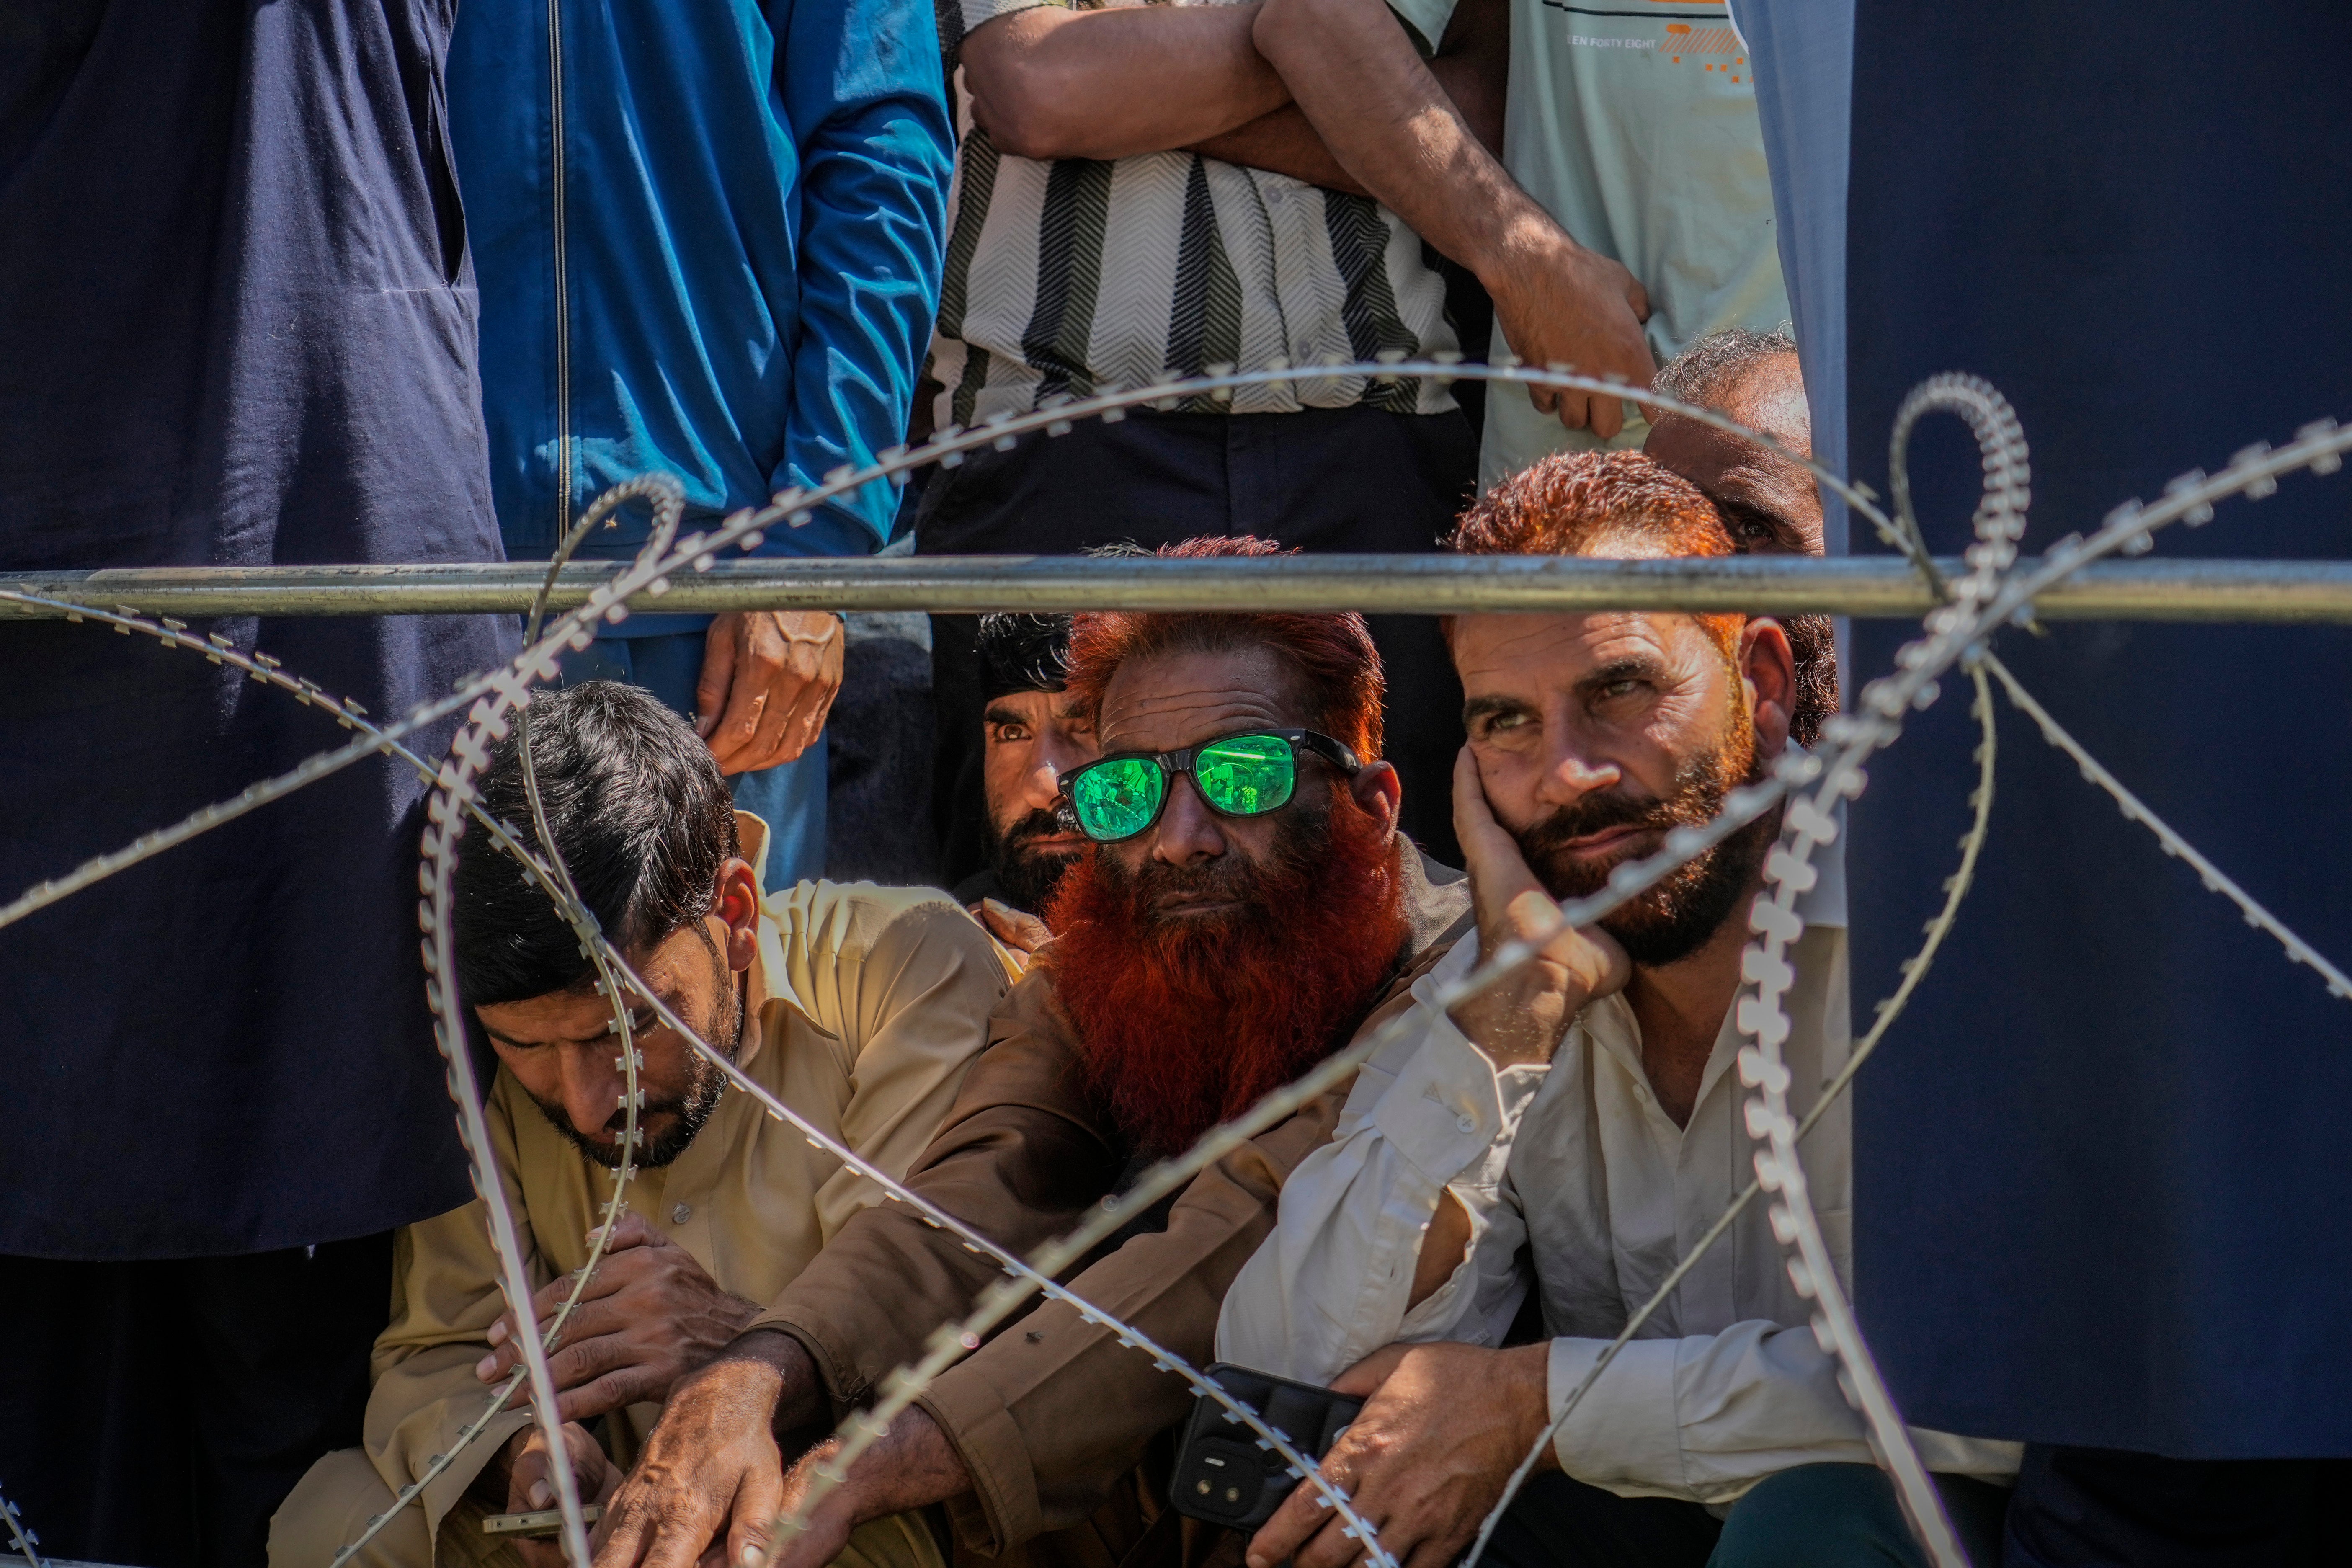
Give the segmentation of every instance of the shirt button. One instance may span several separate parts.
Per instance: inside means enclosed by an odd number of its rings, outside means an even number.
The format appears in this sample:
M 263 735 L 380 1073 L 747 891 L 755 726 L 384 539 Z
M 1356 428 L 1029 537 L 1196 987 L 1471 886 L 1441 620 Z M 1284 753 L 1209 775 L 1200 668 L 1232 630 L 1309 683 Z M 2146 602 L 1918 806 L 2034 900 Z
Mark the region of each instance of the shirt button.
M 1475 1131 L 1477 1124 L 1475 1118 L 1465 1112 L 1457 1118 L 1457 1129 L 1465 1134 Z
M 674 1224 L 680 1225 L 687 1223 L 692 1213 L 690 1205 L 681 1202 L 673 1209 L 672 1219 Z

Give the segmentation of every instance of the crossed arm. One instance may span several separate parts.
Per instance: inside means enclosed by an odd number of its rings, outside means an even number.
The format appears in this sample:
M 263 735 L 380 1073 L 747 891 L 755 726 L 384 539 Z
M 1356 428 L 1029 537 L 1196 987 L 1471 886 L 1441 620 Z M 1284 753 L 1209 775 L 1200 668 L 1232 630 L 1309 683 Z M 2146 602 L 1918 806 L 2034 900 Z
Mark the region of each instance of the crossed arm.
M 1255 0 L 1234 5 L 1129 6 L 1085 12 L 1047 5 L 993 18 L 971 33 L 961 50 L 975 119 L 1003 151 L 1033 159 L 1109 159 L 1183 149 L 1380 200 L 1432 245 L 1479 276 L 1511 352 L 1531 363 L 1561 363 L 1646 386 L 1654 366 L 1641 324 L 1650 313 L 1645 290 L 1621 264 L 1577 244 L 1500 163 L 1510 49 L 1508 0 L 1459 0 L 1433 58 L 1424 62 L 1383 0 Z M 1608 438 L 1622 428 L 1624 405 L 1615 396 L 1529 389 L 1537 408 Z
M 1046 5 L 996 18 L 971 33 L 961 51 L 975 120 L 1003 151 L 1032 159 L 1114 159 L 1168 150 L 1191 151 L 1355 195 L 1376 194 L 1333 154 L 1317 125 L 1295 100 L 1295 87 L 1261 50 L 1256 30 L 1269 0 L 1231 5 L 1136 6 L 1084 11 Z M 1498 156 L 1508 52 L 1507 0 L 1465 0 L 1417 89 L 1444 102 Z M 1417 58 L 1402 26 L 1374 0 L 1370 23 L 1409 58 Z M 1342 92 L 1342 115 L 1373 110 Z

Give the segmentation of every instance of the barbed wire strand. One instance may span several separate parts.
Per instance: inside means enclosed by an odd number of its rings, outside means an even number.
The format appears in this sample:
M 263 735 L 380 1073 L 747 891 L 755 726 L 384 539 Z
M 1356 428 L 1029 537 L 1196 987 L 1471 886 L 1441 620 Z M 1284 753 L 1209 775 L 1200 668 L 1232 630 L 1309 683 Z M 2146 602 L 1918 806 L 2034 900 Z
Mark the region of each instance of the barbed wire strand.
M 1921 949 L 1899 967 L 1901 979 L 1895 992 L 1874 1005 L 1874 1023 L 1797 1128 L 1801 1143 L 1843 1096 L 1902 1013 L 1955 923 L 1988 836 L 1995 786 L 1997 731 L 1990 690 L 1981 671 L 1971 669 L 1977 690 L 1973 709 L 1982 734 L 1975 753 L 1979 780 L 1968 799 L 1973 814 L 1970 826 L 1958 843 L 1962 854 L 1958 870 L 1944 884 L 1945 901 L 1927 925 Z M 1593 1385 L 1762 1190 L 1759 1181 L 1752 1177 L 1641 1306 L 1567 1394 L 1543 1431 L 1506 1481 L 1504 1489 L 1485 1517 L 1464 1563 L 1477 1564 L 1510 1504 Z
M 172 616 L 151 621 L 124 610 L 110 612 L 30 595 L 0 590 L 0 598 L 57 611 L 70 623 L 95 622 L 123 633 L 149 636 L 165 647 L 197 652 L 212 662 L 239 668 L 257 683 L 286 692 L 303 705 L 319 707 L 344 727 L 360 731 L 383 754 L 407 763 L 429 784 L 436 778 L 436 767 L 368 720 L 356 704 L 341 702 L 312 682 L 287 674 L 279 661 L 257 649 L 251 656 L 239 652 L 228 639 L 215 636 L 200 640 Z M 446 1454 L 431 1456 L 425 1471 L 396 1494 L 393 1506 L 372 1520 L 362 1534 L 339 1550 L 332 1562 L 340 1564 L 371 1541 L 461 1454 L 506 1405 L 527 1374 L 520 1367 L 503 1387 L 490 1394 L 482 1415 L 463 1430 Z M 472 813 L 505 851 L 516 857 L 560 903 L 561 889 L 509 828 L 477 807 Z M 574 1270 L 574 1287 L 550 1321 L 546 1342 L 551 1346 L 581 1299 L 592 1269 Z
M 746 510 L 731 517 L 714 537 L 695 536 L 683 543 L 673 557 L 658 558 L 657 541 L 651 542 L 632 567 L 592 592 L 588 603 L 561 619 L 546 642 L 528 649 L 509 667 L 461 684 L 457 696 L 419 707 L 409 718 L 385 729 L 402 733 L 472 701 L 490 699 L 488 721 L 481 724 L 483 731 L 493 733 L 498 710 L 516 700 L 528 700 L 523 689 L 532 674 L 552 674 L 551 645 L 569 637 L 599 615 L 616 621 L 626 614 L 626 602 L 641 590 L 659 595 L 667 585 L 661 576 L 663 570 L 688 562 L 705 569 L 714 561 L 716 549 L 737 544 L 747 550 L 756 547 L 759 529 L 782 515 L 795 523 L 805 521 L 815 504 L 883 478 L 897 479 L 898 475 L 927 461 L 944 461 L 986 442 L 1004 447 L 1017 435 L 1044 425 L 1049 437 L 1069 429 L 1069 420 L 1097 412 L 1112 418 L 1115 410 L 1169 396 L 1202 393 L 1228 395 L 1233 387 L 1299 379 L 1299 374 L 1282 369 L 1236 374 L 1227 373 L 1161 384 L 1153 387 L 1112 394 L 1016 418 L 992 421 L 977 431 L 955 432 L 915 453 L 902 449 L 861 475 L 838 470 L 815 492 L 791 491 L 778 498 L 776 507 L 760 511 Z M 2193 525 L 2210 517 L 2212 501 L 2242 491 L 2257 498 L 2275 490 L 2277 476 L 2305 467 L 2325 473 L 2341 466 L 2341 454 L 2352 442 L 2330 419 L 2303 428 L 2291 446 L 2274 452 L 2266 447 L 2249 448 L 2238 456 L 2222 474 L 2210 478 L 2200 472 L 2186 475 L 2167 489 L 2167 500 L 2147 509 L 2133 501 L 2111 515 L 2095 537 L 2088 542 L 2071 535 L 2031 573 L 2004 576 L 1983 605 L 1969 605 L 1979 613 L 1964 617 L 1988 630 L 2005 616 L 2029 615 L 2032 595 L 2089 561 L 2118 549 L 2130 549 L 2156 527 L 2185 516 Z M 1612 889 L 1599 900 L 1580 900 L 1580 904 L 1612 906 L 1617 900 L 1639 891 L 1665 870 L 1777 804 L 1792 779 L 1783 771 L 1766 785 L 1735 794 L 1726 811 L 1708 829 L 1679 831 L 1669 838 L 1669 852 L 1654 858 L 1652 865 L 1619 868 L 1626 886 L 1617 887 L 1620 878 L 1612 878 Z M 1923 705 L 1933 700 L 1933 672 L 1948 668 L 1958 647 L 1948 647 L 1956 624 L 1948 607 L 1929 617 L 1930 647 L 1913 668 L 1874 684 L 1864 698 L 1881 707 L 1897 696 L 1892 714 L 1874 715 L 1882 722 L 1865 725 L 1865 733 L 1856 737 L 1854 750 L 1865 752 L 1894 738 L 1893 715 L 1899 715 L 1912 699 Z M 175 830 L 146 837 L 111 864 L 109 857 L 89 864 L 59 883 L 46 884 L 0 912 L 0 925 L 28 911 L 24 906 L 37 894 L 48 902 L 159 850 L 276 796 L 257 785 L 235 800 L 188 818 Z M 1442 378 L 1463 376 L 1636 395 L 1635 391 L 1619 383 L 1549 371 L 1534 373 L 1517 366 L 1473 367 L 1437 363 L 1413 363 L 1401 361 L 1390 363 L 1375 379 L 1401 379 L 1409 374 L 1426 374 Z M 1246 1115 L 1240 1121 L 1211 1133 L 1185 1159 L 1163 1163 L 1157 1181 L 1163 1190 L 1152 1193 L 1151 1201 L 1241 1141 L 1240 1127 L 1255 1119 Z M 268 783 L 281 794 L 378 747 L 363 742 L 312 759 L 296 773 Z M 1864 491 L 1793 453 L 1783 453 L 1809 469 L 1884 531 L 1889 525 Z M 438 970 L 432 969 L 434 960 L 446 960 L 449 939 L 446 921 L 438 931 L 428 932 L 428 993 L 436 1002 L 447 1000 L 446 963 Z M 1654 395 L 1641 394 L 1644 401 L 1664 405 L 1777 450 L 1784 450 L 1768 437 L 1745 430 L 1708 410 L 1693 408 Z M 437 819 L 438 836 L 428 828 L 428 851 L 439 850 L 436 858 L 446 861 L 449 847 L 463 830 L 463 816 L 448 813 Z M 1466 976 L 1458 988 L 1463 996 L 1472 994 L 1474 982 L 1488 984 L 1530 955 L 1528 952 L 1498 953 L 1492 976 Z M 1866 1350 L 1860 1344 L 1858 1331 L 1838 1344 L 1842 1361 L 1853 1373 L 1857 1356 L 1866 1363 Z M 1840 760 L 1854 765 L 1832 780 L 1846 796 L 1859 792 L 1858 755 Z M 1108 1200 L 1105 1213 L 1089 1221 L 1070 1240 L 1108 1219 L 1108 1228 L 1116 1228 L 1122 1198 Z M 452 748 L 459 757 L 455 769 L 462 779 L 469 765 L 478 768 L 479 757 L 468 757 L 465 742 L 469 734 L 462 733 Z M 444 902 L 447 892 L 445 865 L 428 868 L 427 879 Z M 1572 906 L 1562 910 L 1562 918 L 1584 923 L 1606 911 L 1602 906 L 1582 911 Z M 543 1363 L 535 1342 L 527 1348 L 535 1384 L 543 1377 Z M 1275 1114 L 1287 1114 L 1271 1102 L 1262 1102 L 1261 1110 L 1270 1112 L 1263 1125 L 1270 1125 Z M 566 1539 L 567 1552 L 580 1558 L 583 1544 L 576 1539 Z M 1140 1186 L 1123 1195 L 1124 1201 L 1134 1202 L 1144 1189 Z M 1675 847 L 1675 839 L 1689 832 L 1693 840 Z M 846 1446 L 837 1462 L 845 1465 L 852 1457 Z M 803 1510 L 817 1500 L 814 1492 L 803 1499 Z M 1768 1173 L 1763 1156 L 1759 1156 L 1759 1180 Z M 479 734 L 471 734 L 475 752 L 483 744 Z M 1906 1450 L 1909 1447 L 1896 1426 L 1896 1439 Z M 562 1467 L 558 1465 L 559 1480 L 569 1480 Z M 1874 1413 L 1874 1430 L 1885 1424 Z M 1866 731 L 1886 729 L 1883 737 Z M 1784 1205 L 1784 1209 L 1804 1206 L 1809 1218 L 1809 1205 Z M 1874 1381 L 1874 1367 L 1864 1375 Z M 565 1510 L 569 1516 L 576 1506 L 576 1500 Z M 1822 817 L 1818 826 L 1828 826 L 1828 818 Z M 1278 1094 L 1269 1100 L 1280 1100 L 1289 1097 Z M 445 778 L 452 764 L 444 764 Z M 429 919 L 432 899 L 425 906 Z M 1775 1132 L 1776 1154 L 1780 1134 Z M 1824 1302 L 1826 1308 L 1843 1304 Z M 434 805 L 446 804 L 437 797 Z M 1304 1096 L 1290 1106 L 1304 1102 Z M 1804 1237 L 1798 1237 L 1801 1251 Z M 436 1032 L 444 1026 L 437 1020 Z
M 1998 658 L 1988 652 L 1983 658 L 2012 703 L 2036 723 L 2047 742 L 2071 757 L 2086 779 L 2112 796 L 2125 817 L 2149 829 L 2166 856 L 2185 860 L 2198 874 L 2204 888 L 2236 905 L 2246 923 L 2265 932 L 2278 942 L 2290 963 L 2309 966 L 2324 980 L 2330 995 L 2352 1002 L 2352 979 L 2284 924 L 2155 813 L 2098 762 L 2045 710 Z
M 2011 578 L 1977 617 L 1989 627 L 2030 602 L 2031 593 L 2160 524 L 2202 506 L 2210 516 L 2210 500 L 2264 484 L 2274 489 L 2276 474 L 2340 459 L 2340 452 L 2352 442 L 2329 421 L 2299 431 L 2296 444 L 2278 451 L 2251 449 L 2221 476 L 2175 486 L 2166 502 L 2115 516 L 2093 541 L 2074 540 L 2021 581 Z M 943 1326 L 925 1357 L 886 1379 L 881 1401 L 840 1434 L 841 1447 L 831 1462 L 818 1468 L 791 1517 L 776 1521 L 770 1537 L 778 1545 L 805 1527 L 808 1510 L 845 1478 L 847 1467 L 932 1378 L 963 1352 L 966 1335 L 976 1342 L 1030 1293 L 1024 1282 L 1016 1280 L 993 1285 L 961 1326 Z M 1153 1202 L 1250 1135 L 1326 1088 L 1361 1060 L 1353 1048 L 1340 1053 L 1286 1091 L 1279 1091 L 1243 1118 L 1206 1135 L 1185 1157 L 1164 1163 L 1127 1193 L 1114 1197 L 1061 1244 L 1050 1244 L 1030 1261 L 1050 1277 L 1118 1226 L 1128 1204 Z M 1619 868 L 1608 894 L 1579 902 L 1591 908 L 1564 910 L 1562 918 L 1587 924 L 1622 899 L 1638 893 L 1668 870 L 1776 804 L 1788 785 L 1818 770 L 1810 759 L 1784 758 L 1784 765 L 1768 784 L 1733 792 L 1722 815 L 1706 828 L 1680 829 L 1669 836 L 1667 850 L 1649 862 Z M 1880 1386 L 1874 1412 L 1865 1395 L 1865 1413 L 1895 1464 L 1901 1483 L 1900 1460 L 1910 1446 Z M 1522 951 L 1497 953 L 1491 973 L 1466 975 L 1443 1005 L 1452 1005 L 1531 957 L 1533 946 L 1513 943 Z M 1882 697 L 1900 690 L 1899 713 L 1915 696 L 1932 702 L 1932 678 L 1914 668 L 1874 684 Z M 1929 617 L 1942 643 L 1940 661 L 1925 658 L 1916 661 L 1920 668 L 1946 668 L 1964 645 L 1949 637 L 1959 617 L 1954 605 Z M 1877 1384 L 1856 1330 L 1839 1341 L 1840 1358 L 1858 1384 Z M 1883 721 L 1853 739 L 1855 748 L 1865 754 L 1900 731 Z M 1927 1505 L 1940 1518 L 1940 1505 L 1919 1471 L 1902 1490 L 1908 1510 L 1924 1488 Z M 739 515 L 719 531 L 726 542 L 740 542 L 755 531 L 747 526 L 757 514 Z M 1858 756 L 1843 784 L 1859 794 Z M 1823 1302 L 1832 1320 L 1841 1315 L 1842 1297 Z M 1381 1043 L 1376 1038 L 1360 1043 L 1366 1054 Z M 1564 384 L 1590 383 L 1592 378 L 1559 377 Z M 1268 379 L 1260 374 L 1234 378 L 1236 382 Z M 1883 1436 L 1890 1428 L 1895 1436 L 1891 1445 Z
M 495 837 L 529 868 L 575 934 L 583 956 L 598 971 L 597 994 L 607 997 L 614 1015 L 608 1029 L 616 1035 L 624 1082 L 620 1163 L 611 1172 L 612 1188 L 583 1265 L 572 1272 L 572 1287 L 539 1336 L 541 1352 L 551 1352 L 605 1256 L 635 1171 L 636 1150 L 642 1136 L 637 1122 L 645 1100 L 637 1079 L 645 1058 L 635 1043 L 625 994 L 600 952 L 601 931 L 558 850 L 538 785 L 526 706 L 517 706 L 517 741 L 527 801 L 544 862 L 525 852 L 505 824 L 492 822 L 473 800 L 466 802 L 469 815 L 490 825 Z M 592 531 L 630 499 L 646 499 L 668 512 L 673 531 L 683 504 L 683 489 L 673 477 L 659 473 L 615 486 L 596 500 L 569 530 L 551 555 L 549 569 L 528 615 L 524 641 L 535 642 L 562 566 Z M 526 1380 L 528 1367 L 518 1367 L 477 1418 L 463 1428 L 444 1452 L 429 1456 L 425 1468 L 396 1493 L 392 1507 L 371 1519 L 362 1533 L 336 1551 L 329 1568 L 338 1568 L 368 1544 L 483 1435 Z M 514 1307 L 518 1335 L 530 1312 Z M 428 783 L 438 782 L 435 770 L 425 769 Z
M 16 1549 L 33 1568 L 47 1568 L 37 1550 L 38 1536 L 24 1526 L 17 1507 L 4 1497 L 0 1495 L 0 1519 L 5 1519 Z
M 1007 450 L 1026 434 L 1059 437 L 1087 416 L 1119 420 L 1129 408 L 1204 395 L 1223 398 L 1237 388 L 1327 378 L 1349 367 L 1336 360 L 1316 367 L 1274 366 L 1246 373 L 1218 366 L 1208 373 L 1129 389 L 1111 389 L 1084 400 L 1052 402 L 1023 416 L 996 416 L 974 427 L 952 426 L 921 447 L 889 447 L 865 469 L 836 468 L 818 489 L 781 491 L 767 509 L 739 509 L 715 532 L 688 534 L 667 557 L 643 551 L 626 570 L 593 587 L 586 602 L 558 619 L 545 637 L 504 667 L 461 679 L 451 695 L 417 704 L 405 717 L 381 727 L 383 734 L 398 740 L 494 693 L 554 676 L 556 650 L 598 619 L 624 620 L 636 594 L 667 594 L 669 574 L 681 570 L 709 571 L 723 549 L 756 550 L 769 527 L 804 525 L 818 507 L 881 482 L 903 485 L 912 471 L 932 464 L 957 466 L 966 453 L 987 446 Z M 1444 357 L 1414 362 L 1385 354 L 1365 372 L 1380 382 L 1396 382 L 1425 375 L 1443 383 L 1462 379 L 1613 394 L 1680 415 L 1764 447 L 1806 469 L 1891 538 L 1898 535 L 1871 492 L 1759 431 L 1752 430 L 1722 414 L 1609 378 L 1503 363 L 1484 365 Z M 380 747 L 365 740 L 305 760 L 293 770 L 263 781 L 25 891 L 0 910 L 0 928 L 352 764 Z M 8 592 L 10 600 L 46 605 L 56 602 Z
M 438 774 L 439 787 L 427 798 L 419 911 L 428 1005 L 433 1014 L 436 1041 L 449 1067 L 450 1088 L 490 1224 L 490 1239 L 499 1258 L 501 1288 L 519 1325 L 533 1319 L 528 1267 L 488 1136 L 484 1095 L 468 1047 L 457 972 L 452 898 L 457 847 L 465 833 L 471 779 L 488 765 L 488 744 L 507 733 L 506 713 L 529 702 L 531 679 L 556 676 L 553 646 L 585 629 L 586 617 L 576 612 L 560 618 L 554 632 L 488 682 L 488 690 L 474 703 Z M 536 1416 L 550 1454 L 549 1475 L 561 1519 L 564 1555 L 578 1568 L 591 1568 L 586 1526 L 562 1432 L 558 1396 L 541 1335 L 517 1332 L 513 1342 L 523 1353 Z M 674 539 L 680 514 L 676 509 L 656 506 L 653 531 L 635 565 L 615 581 L 627 593 L 653 584 L 645 563 L 659 556 Z M 617 984 L 609 993 L 616 1012 L 615 1032 L 625 1027 L 625 1003 Z M 609 621 L 625 618 L 626 605 L 614 596 L 599 608 Z
M 1113 1330 L 1120 1344 L 1151 1355 L 1160 1369 L 1176 1374 L 1251 1429 L 1262 1447 L 1279 1453 L 1296 1474 L 1314 1479 L 1317 1470 L 1280 1432 L 1175 1352 L 1053 1279 L 1035 1271 L 1028 1263 L 897 1180 L 798 1112 L 702 1038 L 630 969 L 625 958 L 603 938 L 606 957 L 660 1020 L 725 1072 L 730 1082 L 756 1100 L 769 1116 L 798 1131 L 807 1142 L 883 1187 L 886 1199 L 905 1204 L 929 1226 L 953 1233 L 966 1249 L 990 1257 L 1008 1273 L 1026 1279 L 1047 1297 L 1069 1305 L 1090 1325 L 1098 1321 Z M 1370 1533 L 1372 1528 L 1355 1512 L 1343 1489 L 1326 1483 L 1316 1488 L 1338 1508 L 1351 1528 Z M 1387 1568 L 1395 1568 L 1394 1560 L 1375 1546 L 1376 1559 Z

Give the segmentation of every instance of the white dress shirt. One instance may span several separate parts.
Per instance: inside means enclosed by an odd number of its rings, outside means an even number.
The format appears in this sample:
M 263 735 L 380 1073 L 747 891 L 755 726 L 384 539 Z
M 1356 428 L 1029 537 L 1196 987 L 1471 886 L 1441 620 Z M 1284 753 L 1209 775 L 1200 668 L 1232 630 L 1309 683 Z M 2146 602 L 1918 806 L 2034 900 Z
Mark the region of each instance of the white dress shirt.
M 1223 1306 L 1216 1349 L 1222 1360 L 1320 1384 L 1391 1342 L 1501 1344 L 1530 1284 L 1519 1254 L 1529 1253 L 1550 1348 L 1548 1383 L 1551 1413 L 1754 1173 L 1735 1058 L 1743 1040 L 1727 1016 L 1685 1127 L 1663 1110 L 1643 1068 L 1638 1023 L 1622 994 L 1580 1011 L 1549 1066 L 1495 1067 L 1429 999 L 1475 964 L 1475 932 L 1416 984 L 1412 1027 L 1364 1066 L 1330 1142 L 1302 1163 L 1283 1188 L 1276 1227 L 1237 1278 Z M 1769 1475 L 1807 1462 L 1873 1462 L 1862 1418 L 1838 1392 L 1836 1365 L 1809 1329 L 1811 1304 L 1794 1292 L 1763 1201 L 1753 1202 L 1584 1395 L 1556 1437 L 1566 1474 L 1620 1494 L 1727 1503 Z M 1830 858 L 1819 884 L 1798 903 L 1807 928 L 1790 953 L 1799 976 L 1789 996 L 1791 1113 L 1805 1115 L 1851 1050 L 1843 858 Z M 1825 1115 L 1802 1149 L 1812 1194 L 1843 1279 L 1851 1286 L 1851 1133 L 1843 1101 Z M 1427 1301 L 1405 1310 L 1420 1247 L 1443 1192 L 1451 1190 L 1473 1221 L 1464 1263 Z M 1913 1430 L 1929 1468 L 2002 1479 L 2016 1473 L 2019 1445 Z

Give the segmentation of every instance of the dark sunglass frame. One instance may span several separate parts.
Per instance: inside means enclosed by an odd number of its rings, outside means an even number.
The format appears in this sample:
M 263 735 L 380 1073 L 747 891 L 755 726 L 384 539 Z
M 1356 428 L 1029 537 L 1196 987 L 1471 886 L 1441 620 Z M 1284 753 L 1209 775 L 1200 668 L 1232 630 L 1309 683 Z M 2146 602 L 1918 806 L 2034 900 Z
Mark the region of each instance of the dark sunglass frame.
M 1212 739 L 1185 749 L 1167 752 L 1125 752 L 1106 755 L 1066 775 L 1062 781 L 1063 810 L 1071 823 L 1091 842 L 1106 844 L 1124 842 L 1150 831 L 1164 814 L 1176 775 L 1192 776 L 1194 794 L 1213 815 L 1238 818 L 1266 815 L 1279 810 L 1295 799 L 1298 756 L 1302 750 L 1323 758 L 1351 778 L 1364 766 L 1348 746 L 1327 734 L 1301 728 L 1251 728 Z M 1194 771 L 1198 756 L 1237 741 L 1260 738 L 1278 739 L 1290 745 L 1293 787 L 1282 802 L 1256 812 L 1232 811 L 1218 806 L 1201 787 Z M 1110 765 L 1138 761 L 1154 763 L 1160 777 L 1160 797 L 1143 824 L 1128 833 L 1104 838 L 1087 828 L 1076 807 L 1076 788 L 1083 778 Z

